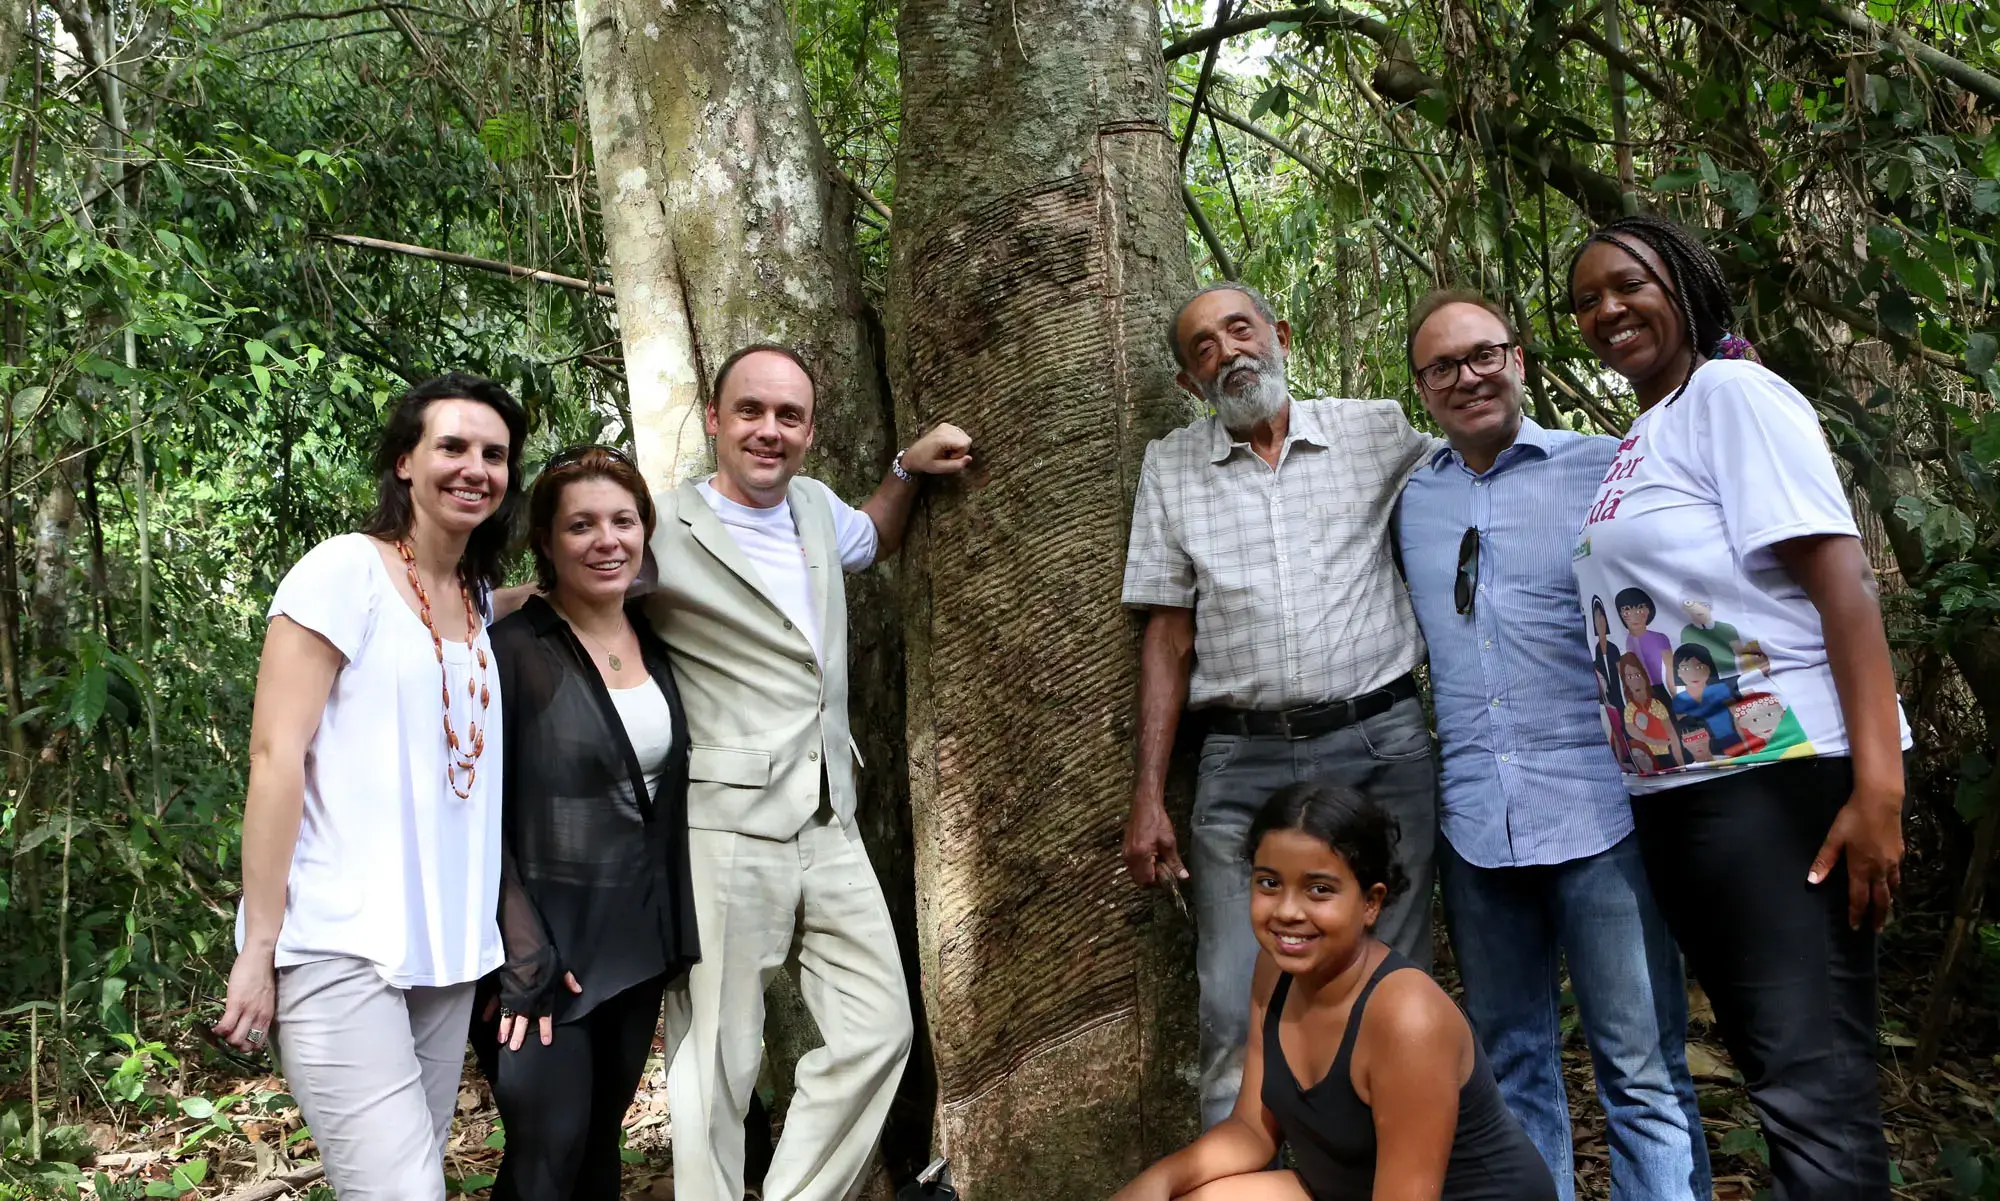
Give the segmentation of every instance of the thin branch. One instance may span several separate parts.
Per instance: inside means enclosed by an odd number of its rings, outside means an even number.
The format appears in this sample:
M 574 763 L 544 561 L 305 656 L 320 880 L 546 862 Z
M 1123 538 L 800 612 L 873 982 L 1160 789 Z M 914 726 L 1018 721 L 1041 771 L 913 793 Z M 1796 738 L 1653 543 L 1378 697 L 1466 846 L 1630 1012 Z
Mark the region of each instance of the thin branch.
M 1184 205 L 1224 277 L 1232 282 L 1239 278 L 1236 266 L 1190 187 L 1184 181 L 1182 189 Z
M 394 11 L 413 12 L 466 23 L 464 16 L 404 3 L 383 2 L 332 12 L 293 12 L 273 14 L 247 25 L 224 31 L 219 36 L 219 40 L 231 40 L 252 34 L 280 23 L 298 21 L 335 21 L 365 15 Z
M 1819 292 L 1808 289 L 1795 293 L 1796 297 L 1805 304 L 1844 323 L 1855 332 L 1875 336 L 1908 352 L 1917 354 L 1929 363 L 1975 380 L 1962 358 L 1925 346 L 1919 341 L 1883 327 L 1880 322 Z
M 1418 157 L 1419 151 L 1410 141 L 1383 100 L 1358 70 L 1350 57 L 1342 55 L 1347 76 L 1373 110 L 1393 141 L 1412 154 L 1414 164 L 1442 208 L 1449 209 L 1451 200 L 1442 182 L 1428 164 Z
M 1558 365 L 1542 356 L 1537 356 L 1538 364 L 1545 379 L 1567 395 L 1584 409 L 1606 434 L 1616 437 L 1622 437 L 1626 428 L 1584 390 L 1553 368 Z
M 1323 185 L 1331 187 L 1338 181 L 1330 170 L 1291 142 L 1221 108 L 1211 102 L 1204 104 L 1204 111 L 1211 117 L 1249 134 L 1290 158 Z M 1395 250 L 1435 282 L 1436 273 L 1428 258 L 1399 235 L 1397 231 L 1379 216 L 1371 219 L 1378 230 Z
M 1278 135 L 1270 133 L 1253 122 L 1232 113 L 1209 100 L 1203 107 L 1211 117 L 1249 134 L 1290 158 L 1323 183 L 1332 184 L 1336 178 L 1328 168 L 1292 143 Z
M 317 234 L 323 240 L 361 248 L 381 251 L 466 267 L 519 279 L 577 290 L 608 298 L 615 297 L 615 289 L 610 285 L 562 275 L 538 269 L 452 252 L 369 237 L 342 233 Z
M 155 165 L 158 160 L 141 160 L 136 162 L 129 162 L 119 178 L 103 186 L 59 215 L 44 222 L 38 229 L 37 233 L 46 233 L 67 218 L 88 210 L 90 206 L 125 187 L 143 173 Z
M 1396 37 L 1391 27 L 1381 20 L 1323 4 L 1312 4 L 1289 9 L 1243 15 L 1215 25 L 1167 46 L 1162 56 L 1169 61 L 1205 50 L 1228 38 L 1255 31 L 1276 23 L 1297 22 L 1304 28 L 1329 27 L 1360 33 L 1379 43 L 1386 43 Z
M 1391 246 L 1435 283 L 1436 279 L 1436 272 L 1429 259 L 1407 241 L 1383 218 L 1376 216 L 1370 219 L 1378 231 Z
M 1184 172 L 1195 129 L 1200 117 L 1203 103 L 1209 88 L 1222 41 L 1218 36 L 1208 46 L 1194 92 L 1187 121 L 1182 133 L 1178 149 L 1178 169 Z M 1230 0 L 1217 0 L 1216 20 L 1212 29 L 1218 29 L 1225 25 L 1231 9 Z
M 398 35 L 399 31 L 394 26 L 377 26 L 331 34 L 319 35 L 301 41 L 270 47 L 258 47 L 242 52 L 247 56 L 259 56 L 282 53 L 309 47 L 317 48 L 342 40 L 359 37 L 387 35 Z
M 1245 254 L 1252 253 L 1253 237 L 1245 215 L 1235 183 L 1225 147 L 1212 113 L 1207 113 L 1215 152 L 1225 178 L 1234 212 L 1245 240 Z M 1192 122 L 1193 116 L 1192 110 L 1190 116 Z
M 836 164 L 829 163 L 829 170 L 835 181 L 845 187 L 886 222 L 893 221 L 892 209 L 874 193 Z
M 1996 104 L 2000 104 L 2000 78 L 1977 69 L 1898 29 L 1880 24 L 1866 15 L 1829 0 L 1821 0 L 1821 13 L 1828 20 L 1862 36 L 1890 42 L 1954 83 Z
M 1628 52 L 1611 44 L 1602 34 L 1586 25 L 1578 24 L 1564 30 L 1565 35 L 1583 43 L 1657 99 L 1672 104 L 1675 98 L 1664 82 Z

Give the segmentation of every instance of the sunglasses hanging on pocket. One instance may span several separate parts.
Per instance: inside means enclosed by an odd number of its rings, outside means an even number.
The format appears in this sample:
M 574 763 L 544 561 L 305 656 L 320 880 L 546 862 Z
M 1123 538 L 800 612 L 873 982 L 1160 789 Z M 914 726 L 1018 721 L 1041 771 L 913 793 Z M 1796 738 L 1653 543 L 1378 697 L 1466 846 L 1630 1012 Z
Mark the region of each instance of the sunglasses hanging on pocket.
M 1454 590 L 1454 598 L 1457 614 L 1468 615 L 1472 610 L 1476 596 L 1478 578 L 1479 532 L 1476 527 L 1468 527 L 1463 534 L 1459 548 Z

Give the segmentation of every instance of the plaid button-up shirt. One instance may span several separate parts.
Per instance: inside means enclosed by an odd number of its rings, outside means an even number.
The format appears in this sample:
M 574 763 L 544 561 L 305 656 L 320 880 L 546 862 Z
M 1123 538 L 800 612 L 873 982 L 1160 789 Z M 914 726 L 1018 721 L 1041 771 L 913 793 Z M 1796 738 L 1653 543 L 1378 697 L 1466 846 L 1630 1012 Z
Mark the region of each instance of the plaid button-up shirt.
M 1322 399 L 1292 402 L 1286 437 L 1274 470 L 1244 442 L 1233 442 L 1216 416 L 1196 422 L 1148 445 L 1137 495 L 1123 588 L 1125 606 L 1194 608 L 1196 636 L 1188 705 L 1276 710 L 1350 698 L 1384 686 L 1422 662 L 1424 648 L 1404 585 L 1395 568 L 1387 535 L 1398 494 L 1410 474 L 1438 443 L 1413 429 L 1398 404 L 1387 400 Z

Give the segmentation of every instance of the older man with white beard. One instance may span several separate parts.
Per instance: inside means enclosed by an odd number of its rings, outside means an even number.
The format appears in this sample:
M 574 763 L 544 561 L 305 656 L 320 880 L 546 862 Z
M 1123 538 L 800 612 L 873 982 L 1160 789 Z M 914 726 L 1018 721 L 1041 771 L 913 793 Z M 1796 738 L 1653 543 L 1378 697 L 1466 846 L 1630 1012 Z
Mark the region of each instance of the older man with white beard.
M 1124 840 L 1126 868 L 1140 886 L 1191 879 L 1198 929 L 1201 1106 L 1204 1126 L 1229 1116 L 1240 1083 L 1257 942 L 1250 924 L 1244 840 L 1253 816 L 1272 792 L 1295 781 L 1324 780 L 1355 788 L 1385 807 L 1399 822 L 1398 860 L 1411 885 L 1383 910 L 1376 933 L 1428 970 L 1437 795 L 1432 743 L 1411 671 L 1425 656 L 1417 624 L 1392 556 L 1389 529 L 1398 493 L 1435 442 L 1414 430 L 1394 400 L 1292 399 L 1283 374 L 1292 332 L 1256 290 L 1233 282 L 1202 289 L 1181 308 L 1167 331 L 1183 387 L 1212 404 L 1217 412 L 1148 445 L 1136 501 L 1122 603 L 1149 611 L 1144 638 L 1137 780 Z M 1168 761 L 1184 705 L 1203 733 L 1188 865 L 1184 866 L 1163 798 Z

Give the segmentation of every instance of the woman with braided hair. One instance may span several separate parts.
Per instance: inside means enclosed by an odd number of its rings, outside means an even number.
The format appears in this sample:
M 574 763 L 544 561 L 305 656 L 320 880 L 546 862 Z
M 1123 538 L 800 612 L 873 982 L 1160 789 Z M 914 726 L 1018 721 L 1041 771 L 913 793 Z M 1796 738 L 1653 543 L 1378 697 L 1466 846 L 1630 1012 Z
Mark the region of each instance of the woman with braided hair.
M 1787 382 L 1755 361 L 1747 342 L 1730 334 L 1732 308 L 1720 263 L 1695 236 L 1660 217 L 1630 216 L 1595 230 L 1571 259 L 1568 297 L 1585 344 L 1633 387 L 1640 408 L 1577 538 L 1574 564 L 1582 597 L 1642 589 L 1666 612 L 1703 615 L 1700 626 L 1659 625 L 1656 632 L 1677 643 L 1676 662 L 1699 655 L 1712 623 L 1726 623 L 1762 651 L 1731 662 L 1732 676 L 1701 682 L 1728 695 L 1763 696 L 1757 737 L 1732 737 L 1726 712 L 1694 718 L 1693 696 L 1672 695 L 1680 736 L 1708 745 L 1710 753 L 1626 764 L 1638 839 L 1657 900 L 1716 1013 L 1719 1029 L 1763 1122 L 1778 1201 L 1887 1201 L 1891 1175 L 1881 1123 L 1876 1064 L 1876 940 L 1899 882 L 1904 750 L 1908 744 L 1870 566 L 1813 406 Z

